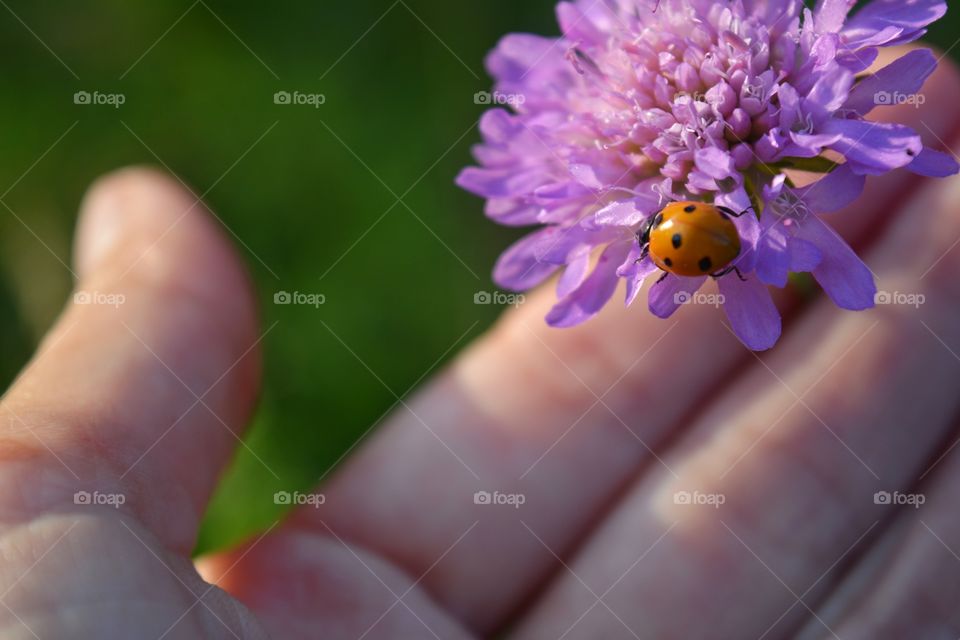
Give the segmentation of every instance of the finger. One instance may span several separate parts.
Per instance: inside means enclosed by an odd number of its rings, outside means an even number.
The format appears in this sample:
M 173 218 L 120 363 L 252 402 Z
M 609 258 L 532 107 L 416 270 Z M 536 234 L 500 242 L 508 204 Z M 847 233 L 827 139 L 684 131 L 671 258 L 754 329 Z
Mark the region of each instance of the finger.
M 323 630 L 323 637 L 368 640 L 411 638 L 462 640 L 478 637 L 468 632 L 463 624 L 437 603 L 423 588 L 418 579 L 389 561 L 328 531 L 326 536 L 287 525 L 232 554 L 218 554 L 198 561 L 198 569 L 204 580 L 228 592 L 248 607 L 273 638 L 288 640 L 313 640 Z
M 639 482 L 582 551 L 524 626 L 518 637 L 602 637 L 628 628 L 651 637 L 786 637 L 813 615 L 813 606 L 834 585 L 842 567 L 863 552 L 864 544 L 884 528 L 883 514 L 874 503 L 875 491 L 909 486 L 947 433 L 960 403 L 956 393 L 957 360 L 940 342 L 960 345 L 960 328 L 953 320 L 960 309 L 956 277 L 960 254 L 948 251 L 960 235 L 954 204 L 960 195 L 960 178 L 928 183 L 899 213 L 866 259 L 877 272 L 881 288 L 915 296 L 862 314 L 849 313 L 820 302 L 793 328 L 780 348 L 758 362 L 702 417 L 668 459 L 679 478 L 658 471 Z M 823 636 L 832 637 L 831 630 L 818 619 Z
M 930 638 L 957 637 L 960 632 L 960 613 L 955 606 L 960 590 L 960 523 L 956 517 L 955 502 L 960 486 L 960 459 L 952 455 L 958 434 L 955 429 L 945 451 L 939 451 L 926 467 L 919 486 L 892 488 L 875 497 L 896 520 L 885 533 L 882 541 L 869 551 L 818 611 L 818 615 L 845 640 L 912 637 Z M 797 638 L 818 638 L 823 637 L 822 626 L 815 621 Z
M 497 626 L 557 568 L 556 558 L 546 556 L 531 530 L 561 556 L 584 536 L 630 480 L 647 468 L 665 469 L 655 455 L 691 410 L 704 404 L 730 380 L 735 368 L 750 357 L 723 325 L 714 308 L 689 306 L 667 323 L 639 309 L 623 310 L 615 303 L 583 327 L 560 331 L 545 328 L 543 318 L 552 303 L 553 291 L 541 291 L 509 315 L 412 401 L 402 403 L 392 420 L 322 488 L 328 501 L 319 510 L 303 510 L 295 527 L 327 537 L 328 528 L 392 561 L 416 577 L 438 599 L 483 631 Z M 888 214 L 893 195 L 912 191 L 919 182 L 904 171 L 871 183 L 871 189 L 851 212 L 875 222 Z M 953 70 L 943 70 L 924 89 L 947 104 L 960 99 Z M 522 494 L 526 502 L 520 509 L 473 504 L 475 491 Z M 890 108 L 880 116 L 917 124 L 928 115 L 925 110 Z M 663 385 L 682 380 L 683 398 L 665 402 Z M 931 123 L 942 137 L 959 124 L 953 119 Z M 438 562 L 441 554 L 479 519 L 479 524 Z M 863 238 L 871 229 L 858 229 Z
M 76 491 L 96 502 L 114 494 L 168 545 L 186 553 L 192 548 L 198 521 L 216 479 L 232 450 L 254 400 L 259 377 L 256 320 L 247 277 L 229 244 L 198 200 L 173 180 L 153 171 L 129 168 L 100 180 L 89 192 L 83 206 L 76 248 L 77 294 L 0 406 L 0 473 L 7 488 L 28 481 L 25 491 L 0 494 L 0 516 L 7 520 L 25 519 L 48 510 L 73 508 Z

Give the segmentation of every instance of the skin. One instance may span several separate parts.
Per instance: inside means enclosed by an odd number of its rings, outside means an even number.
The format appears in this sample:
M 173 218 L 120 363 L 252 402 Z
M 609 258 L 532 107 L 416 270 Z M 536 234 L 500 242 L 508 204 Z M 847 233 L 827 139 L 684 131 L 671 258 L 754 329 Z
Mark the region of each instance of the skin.
M 855 208 L 831 217 L 877 274 L 881 289 L 925 295 L 922 306 L 885 305 L 864 314 L 837 310 L 820 294 L 804 300 L 780 296 L 788 321 L 777 349 L 755 356 L 740 346 L 715 308 L 692 304 L 668 322 L 614 303 L 592 322 L 573 330 L 551 330 L 542 321 L 554 292 L 536 292 L 409 399 L 320 486 L 325 505 L 296 509 L 286 521 L 237 549 L 193 562 L 189 557 L 200 518 L 256 401 L 261 332 L 245 270 L 213 219 L 177 181 L 151 170 L 127 168 L 94 184 L 82 207 L 75 259 L 79 290 L 123 294 L 120 306 L 70 304 L 0 405 L 0 625 L 3 638 L 205 638 L 478 638 L 501 632 L 511 638 L 956 638 L 960 633 L 960 523 L 953 500 L 959 490 L 960 356 L 959 179 L 923 180 L 902 172 L 874 181 Z M 925 88 L 926 106 L 888 108 L 879 117 L 910 123 L 937 145 L 937 137 L 960 149 L 957 72 L 945 64 Z M 524 494 L 520 507 L 474 504 L 478 490 Z M 921 507 L 874 504 L 875 491 L 923 494 Z M 119 508 L 74 503 L 77 490 L 125 497 Z M 677 504 L 678 490 L 724 504 Z

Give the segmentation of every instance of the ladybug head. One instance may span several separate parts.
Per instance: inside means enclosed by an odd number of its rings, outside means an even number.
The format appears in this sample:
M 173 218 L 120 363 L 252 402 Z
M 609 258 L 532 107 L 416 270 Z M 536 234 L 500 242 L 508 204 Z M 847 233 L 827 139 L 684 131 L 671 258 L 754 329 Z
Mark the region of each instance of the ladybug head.
M 650 235 L 653 229 L 659 226 L 663 219 L 663 215 L 661 211 L 659 213 L 644 220 L 636 234 L 640 246 L 644 247 L 648 245 L 650 241 Z

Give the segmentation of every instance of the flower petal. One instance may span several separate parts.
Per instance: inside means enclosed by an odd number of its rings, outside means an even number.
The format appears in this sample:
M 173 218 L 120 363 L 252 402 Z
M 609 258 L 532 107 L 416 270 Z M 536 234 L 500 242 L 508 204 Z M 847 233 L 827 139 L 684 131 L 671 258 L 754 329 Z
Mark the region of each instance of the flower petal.
M 578 183 L 592 190 L 601 190 L 604 186 L 603 182 L 598 178 L 594 167 L 586 164 L 571 164 L 569 168 L 570 173 Z
M 493 279 L 499 286 L 516 291 L 523 291 L 532 288 L 547 278 L 557 269 L 557 265 L 544 262 L 537 258 L 536 249 L 554 229 L 546 228 L 523 237 L 509 248 L 500 256 L 494 269 Z
M 782 288 L 786 286 L 790 270 L 789 237 L 782 224 L 764 219 L 764 222 L 770 225 L 764 231 L 757 249 L 757 262 L 755 268 L 755 272 L 760 280 L 765 283 Z
M 502 145 L 507 144 L 523 130 L 523 124 L 514 116 L 504 109 L 496 108 L 486 111 L 481 117 L 479 127 L 485 141 L 490 144 Z
M 524 80 L 526 75 L 545 62 L 557 60 L 562 60 L 562 47 L 557 46 L 557 39 L 527 34 L 509 34 L 500 40 L 497 46 L 487 58 L 486 65 L 492 76 L 498 80 L 507 82 Z
M 596 247 L 606 244 L 615 239 L 621 234 L 615 229 L 603 229 L 597 230 L 589 229 L 580 224 L 576 224 L 572 226 L 562 227 L 556 226 L 546 228 L 537 243 L 532 246 L 535 257 L 539 260 L 552 264 L 565 264 L 569 261 L 569 257 L 574 251 L 583 247 Z
M 911 164 L 907 166 L 908 170 L 921 176 L 941 178 L 955 175 L 960 172 L 960 165 L 955 157 L 951 154 L 936 151 L 925 147 L 923 150 Z
M 494 198 L 514 197 L 527 194 L 549 182 L 549 177 L 539 169 L 519 171 L 515 168 L 499 169 L 488 169 L 473 167 L 467 167 L 456 177 L 456 185 L 470 192 L 483 197 Z
M 600 210 L 595 214 L 594 223 L 599 226 L 616 226 L 629 227 L 637 225 L 649 216 L 649 212 L 638 209 L 635 201 L 629 199 L 628 201 L 614 202 Z
M 484 210 L 487 216 L 498 223 L 507 226 L 529 226 L 538 223 L 538 215 L 541 209 L 539 206 L 532 206 L 521 199 L 497 198 L 492 198 L 487 200 Z
M 668 274 L 664 279 L 659 281 L 651 287 L 648 302 L 650 311 L 659 318 L 668 318 L 687 300 L 696 293 L 705 281 L 706 277 L 689 278 Z
M 496 88 L 500 93 L 524 97 L 522 102 L 516 101 L 511 105 L 517 111 L 531 114 L 542 113 L 544 109 L 553 110 L 562 110 L 569 90 L 574 83 L 576 74 L 564 57 L 565 46 L 562 39 L 548 38 L 526 34 L 511 34 L 504 37 L 486 59 L 486 66 L 489 72 L 496 80 Z M 532 122 L 528 121 L 527 125 L 534 129 Z
M 866 177 L 855 173 L 847 164 L 836 168 L 816 182 L 795 190 L 796 195 L 802 200 L 808 210 L 814 213 L 828 213 L 837 211 L 855 201 L 862 193 L 866 184 Z
M 873 66 L 879 56 L 880 51 L 876 46 L 865 48 L 857 48 L 851 47 L 847 50 L 841 51 L 837 57 L 837 62 L 854 73 L 859 74 Z
M 814 13 L 816 31 L 820 33 L 833 32 L 839 32 L 844 25 L 846 19 L 856 0 L 820 0 L 817 4 Z
M 812 272 L 813 276 L 838 307 L 851 310 L 861 310 L 872 308 L 875 302 L 876 286 L 872 273 L 866 265 L 837 233 L 824 222 L 815 216 L 811 216 L 801 225 L 798 235 L 816 246 L 822 256 L 820 263 Z
M 775 345 L 781 334 L 781 317 L 766 286 L 756 278 L 752 277 L 744 281 L 732 274 L 718 279 L 719 290 L 722 296 L 724 310 L 737 337 L 751 350 L 760 351 L 770 349 Z
M 890 25 L 881 28 L 868 28 L 855 31 L 845 30 L 844 34 L 848 48 L 856 52 L 846 57 L 860 61 L 860 52 L 865 51 L 869 52 L 878 51 L 877 47 L 886 46 L 891 46 L 899 42 L 909 40 L 909 37 L 904 35 L 904 28 Z M 868 64 L 865 59 L 863 62 L 858 62 L 857 66 L 861 70 L 868 68 L 872 62 Z M 872 56 L 874 63 L 877 56 Z
M 811 272 L 820 264 L 823 259 L 823 255 L 817 246 L 803 239 L 794 237 L 790 241 L 788 246 L 790 261 L 790 271 L 796 273 Z
M 866 40 L 873 34 L 887 30 L 891 27 L 900 29 L 902 36 L 881 44 L 891 45 L 903 43 L 914 39 L 922 33 L 923 28 L 942 17 L 947 12 L 947 3 L 941 0 L 872 0 L 849 20 L 843 32 L 850 41 Z
M 575 326 L 589 319 L 598 313 L 614 294 L 618 283 L 617 270 L 622 264 L 632 245 L 627 242 L 618 242 L 608 246 L 601 255 L 594 270 L 574 292 L 561 300 L 551 309 L 546 318 L 547 323 L 552 327 L 563 328 Z
M 737 212 L 746 212 L 732 220 L 740 236 L 742 247 L 740 256 L 736 259 L 735 264 L 744 272 L 752 271 L 756 262 L 756 247 L 763 233 L 749 197 L 742 187 L 732 192 L 719 195 L 715 200 L 716 204 L 727 207 Z
M 937 60 L 932 51 L 925 49 L 917 49 L 909 52 L 889 65 L 858 82 L 851 91 L 844 108 L 862 116 L 867 114 L 877 106 L 891 106 L 898 103 L 898 96 L 910 96 L 916 94 L 937 67 Z
M 580 287 L 589 274 L 590 260 L 591 252 L 589 247 L 583 247 L 571 256 L 567 265 L 557 283 L 557 287 L 556 294 L 558 299 L 564 298 Z
M 821 75 L 808 94 L 805 103 L 809 109 L 811 103 L 828 113 L 832 113 L 841 107 L 846 101 L 854 81 L 854 73 L 838 65 L 834 69 Z
M 774 24 L 780 21 L 786 22 L 798 15 L 803 3 L 798 0 L 745 0 L 744 4 L 747 9 L 760 20 L 761 24 Z
M 698 169 L 711 178 L 718 180 L 722 180 L 732 176 L 735 172 L 735 168 L 733 160 L 729 152 L 720 149 L 716 147 L 707 147 L 697 151 L 695 155 L 695 163 Z
M 922 150 L 923 146 L 920 138 L 913 129 L 898 124 L 834 118 L 825 122 L 823 126 L 824 133 L 838 133 L 842 137 L 830 147 L 844 155 L 853 170 L 857 173 L 876 175 L 910 164 Z
M 560 2 L 556 8 L 557 17 L 561 30 L 565 37 L 572 41 L 584 41 L 590 43 L 599 43 L 603 41 L 604 35 L 593 23 L 575 4 L 568 2 Z
M 625 279 L 627 286 L 625 302 L 625 306 L 630 306 L 638 295 L 646 278 L 650 275 L 658 271 L 658 268 L 649 257 L 640 261 L 641 250 L 638 244 L 634 243 L 633 246 L 624 263 L 617 271 L 618 276 Z

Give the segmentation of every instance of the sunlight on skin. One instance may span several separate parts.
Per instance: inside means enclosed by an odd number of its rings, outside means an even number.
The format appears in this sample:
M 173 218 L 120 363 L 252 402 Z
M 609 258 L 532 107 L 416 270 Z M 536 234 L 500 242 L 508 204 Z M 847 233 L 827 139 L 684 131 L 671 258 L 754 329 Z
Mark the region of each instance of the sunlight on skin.
M 873 314 L 843 314 L 822 302 L 796 326 L 784 346 L 765 359 L 770 369 L 758 367 L 693 423 L 691 432 L 673 448 L 665 462 L 681 477 L 677 480 L 657 469 L 635 487 L 570 566 L 587 583 L 610 584 L 622 571 L 602 563 L 614 548 L 623 553 L 663 531 L 666 523 L 677 523 L 671 534 L 678 542 L 659 545 L 607 600 L 629 622 L 657 637 L 697 637 L 705 631 L 697 621 L 727 619 L 730 627 L 712 627 L 717 635 L 760 635 L 765 627 L 750 628 L 749 610 L 735 616 L 707 597 L 713 568 L 730 564 L 746 546 L 727 530 L 749 539 L 750 552 L 739 569 L 724 579 L 724 589 L 730 599 L 750 599 L 754 607 L 786 611 L 794 600 L 787 589 L 777 587 L 777 577 L 801 592 L 841 555 L 853 541 L 890 512 L 874 503 L 875 491 L 910 486 L 929 461 L 938 444 L 954 432 L 959 404 L 952 384 L 958 364 L 955 356 L 943 348 L 917 348 L 937 341 L 923 325 L 938 323 L 937 334 L 949 345 L 960 341 L 958 330 L 943 321 L 956 313 L 958 255 L 948 259 L 937 272 L 921 282 L 918 277 L 960 237 L 960 219 L 950 213 L 960 194 L 960 180 L 926 185 L 895 223 L 894 229 L 869 253 L 869 263 L 878 270 L 882 286 L 898 284 L 927 297 L 923 308 L 888 306 Z M 546 626 L 560 634 L 571 619 L 563 615 L 579 597 L 579 580 L 563 578 L 546 597 L 519 637 L 538 637 Z M 678 608 L 688 606 L 681 600 L 662 601 L 652 577 L 669 572 L 694 575 L 679 591 L 698 604 L 699 617 L 685 620 Z M 589 637 L 617 628 L 608 616 L 595 615 L 581 621 L 576 631 Z M 673 503 L 677 490 L 724 497 L 725 505 Z M 798 606 L 780 624 L 793 624 L 808 612 Z M 801 405 L 791 409 L 796 395 L 811 389 Z M 764 562 L 749 560 L 754 551 Z M 691 554 L 700 566 L 685 561 Z
M 872 522 L 895 517 L 870 499 L 877 487 L 903 487 L 922 473 L 935 449 L 956 431 L 956 359 L 944 345 L 960 344 L 956 322 L 958 251 L 949 251 L 960 233 L 960 181 L 923 182 L 897 174 L 876 182 L 848 219 L 884 289 L 923 292 L 929 302 L 917 309 L 889 305 L 861 315 L 835 310 L 821 299 L 793 302 L 783 344 L 760 361 L 744 351 L 713 308 L 689 307 L 673 326 L 638 309 L 611 308 L 583 327 L 559 332 L 542 325 L 550 291 L 536 292 L 408 402 L 319 488 L 328 499 L 321 508 L 303 509 L 239 549 L 202 560 L 203 581 L 189 558 L 199 519 L 250 415 L 259 383 L 259 338 L 248 278 L 221 231 L 180 185 L 156 172 L 126 169 L 99 182 L 85 204 L 77 245 L 81 287 L 124 293 L 127 302 L 117 307 L 70 305 L 38 356 L 2 401 L 0 416 L 0 556 L 0 621 L 6 637 L 188 638 L 303 639 L 317 637 L 485 637 L 513 622 L 515 638 L 622 636 L 628 628 L 659 638 L 788 636 L 801 623 L 823 632 L 818 600 L 841 576 L 818 577 L 853 547 Z M 960 547 L 951 506 L 957 463 L 945 462 L 930 476 L 931 510 L 903 515 L 906 526 L 876 529 L 910 542 L 911 564 L 898 563 L 886 582 L 858 581 L 853 593 L 841 589 L 827 621 L 850 638 L 892 637 L 898 620 L 863 616 L 883 603 L 926 608 L 945 628 L 957 626 L 956 611 L 914 587 L 932 575 L 949 595 L 958 575 L 948 548 Z M 923 118 L 944 140 L 956 136 L 955 116 L 909 108 L 887 113 L 897 119 Z M 955 72 L 945 66 L 925 90 L 940 105 L 960 102 Z M 475 490 L 517 490 L 526 498 L 522 508 L 487 508 L 472 501 Z M 116 508 L 77 503 L 77 488 L 124 497 Z M 677 504 L 678 490 L 725 498 L 723 505 Z M 811 605 L 795 602 L 809 588 Z

